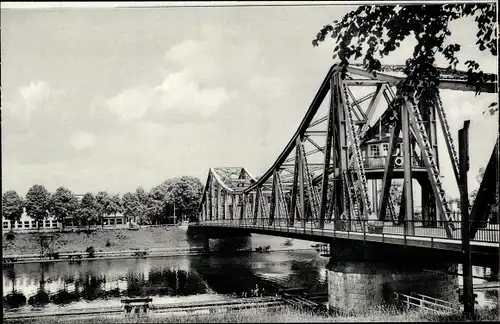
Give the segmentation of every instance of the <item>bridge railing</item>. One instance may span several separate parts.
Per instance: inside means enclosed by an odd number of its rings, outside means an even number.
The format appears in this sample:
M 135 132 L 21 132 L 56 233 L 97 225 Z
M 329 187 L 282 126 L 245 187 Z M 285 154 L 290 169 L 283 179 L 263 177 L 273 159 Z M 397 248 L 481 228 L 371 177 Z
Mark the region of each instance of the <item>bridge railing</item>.
M 331 232 L 341 232 L 367 234 L 373 234 L 389 236 L 406 236 L 455 240 L 461 240 L 461 221 L 441 222 L 435 222 L 418 220 L 408 221 L 403 221 L 399 223 L 365 220 L 350 221 L 346 220 L 327 220 L 321 229 L 319 222 L 305 221 L 307 222 L 295 221 L 292 226 L 287 218 L 276 218 L 271 222 L 268 218 L 248 219 L 207 220 L 199 223 L 205 225 L 236 227 L 245 228 L 259 228 L 265 230 L 276 230 L 280 231 L 315 235 L 320 234 Z M 500 225 L 496 224 L 492 224 L 485 222 L 479 224 L 479 228 L 473 240 L 479 242 L 486 242 L 495 243 L 499 242 Z M 448 238 L 445 226 L 451 227 L 452 236 Z M 413 226 L 413 233 L 409 230 Z

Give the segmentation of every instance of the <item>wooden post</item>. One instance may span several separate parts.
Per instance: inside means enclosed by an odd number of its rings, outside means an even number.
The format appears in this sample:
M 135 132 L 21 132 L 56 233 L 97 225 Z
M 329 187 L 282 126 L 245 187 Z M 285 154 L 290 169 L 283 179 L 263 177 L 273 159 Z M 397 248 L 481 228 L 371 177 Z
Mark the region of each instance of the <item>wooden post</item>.
M 461 217 L 462 254 L 463 274 L 463 294 L 464 314 L 473 318 L 474 314 L 474 301 L 473 290 L 472 269 L 470 245 L 469 207 L 468 190 L 467 174 L 469 167 L 468 138 L 468 130 L 470 121 L 466 120 L 462 129 L 459 130 L 459 166 L 460 170 L 459 174 L 460 183 L 459 183 L 461 207 Z

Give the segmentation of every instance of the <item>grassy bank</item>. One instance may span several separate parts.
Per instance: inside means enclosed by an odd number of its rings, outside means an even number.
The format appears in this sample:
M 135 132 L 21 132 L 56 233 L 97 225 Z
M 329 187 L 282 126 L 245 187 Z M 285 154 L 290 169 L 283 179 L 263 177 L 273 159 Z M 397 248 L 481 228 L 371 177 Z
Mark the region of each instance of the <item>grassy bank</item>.
M 93 246 L 96 251 L 111 251 L 133 249 L 160 248 L 167 248 L 188 247 L 186 231 L 175 227 L 143 227 L 135 231 L 125 229 L 107 230 L 98 230 L 88 233 L 57 233 L 54 243 L 54 252 L 84 252 L 88 247 Z M 3 255 L 22 254 L 34 254 L 40 252 L 40 242 L 37 233 L 16 233 L 14 240 L 7 240 L 3 237 Z
M 84 319 L 52 318 L 43 318 L 26 320 L 22 320 L 23 323 L 39 324 L 37 323 L 60 324 L 66 323 L 79 324 L 93 323 L 104 324 L 127 323 L 200 323 L 204 322 L 219 323 L 256 323 L 289 322 L 293 323 L 314 322 L 430 322 L 470 322 L 472 320 L 465 317 L 460 314 L 442 315 L 414 310 L 404 312 L 393 309 L 376 309 L 365 315 L 349 316 L 323 316 L 300 310 L 289 307 L 283 309 L 274 311 L 268 311 L 260 309 L 255 309 L 221 314 L 197 315 L 179 317 L 167 316 L 144 318 L 118 316 L 114 318 L 107 318 L 103 317 Z M 477 312 L 478 314 L 476 321 L 493 321 L 498 320 L 498 309 L 493 310 L 481 310 Z M 5 323 L 21 323 L 21 321 L 10 320 Z

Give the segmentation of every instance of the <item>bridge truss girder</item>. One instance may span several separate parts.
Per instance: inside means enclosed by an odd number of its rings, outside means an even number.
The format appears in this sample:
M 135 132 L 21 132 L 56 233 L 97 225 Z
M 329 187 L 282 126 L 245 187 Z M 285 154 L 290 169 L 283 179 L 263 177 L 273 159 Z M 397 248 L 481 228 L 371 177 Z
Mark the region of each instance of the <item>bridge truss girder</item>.
M 436 210 L 428 224 L 445 226 L 450 238 L 454 229 L 452 214 L 440 178 L 437 142 L 437 124 L 441 127 L 457 184 L 459 179 L 458 160 L 440 97 L 434 98 L 434 104 L 426 107 L 409 99 L 394 112 L 387 108 L 394 98 L 394 87 L 402 78 L 380 72 L 375 75 L 354 66 L 349 66 L 347 75 L 343 80 L 338 66 L 333 66 L 322 83 L 297 131 L 271 168 L 259 179 L 254 178 L 244 167 L 210 168 L 200 208 L 200 221 L 229 218 L 252 219 L 254 224 L 260 223 L 270 225 L 282 223 L 292 227 L 299 220 L 304 227 L 309 221 L 315 228 L 323 228 L 326 221 L 348 219 L 351 226 L 357 221 L 368 220 L 377 226 L 382 226 L 388 212 L 395 223 L 407 219 L 407 234 L 413 234 L 413 197 L 412 178 L 418 178 L 419 182 L 426 183 L 431 191 L 423 203 L 434 206 L 422 206 L 426 211 Z M 368 194 L 368 174 L 365 169 L 365 159 L 360 150 L 360 145 L 385 128 L 391 134 L 385 164 L 378 179 L 382 182 L 381 194 Z M 392 181 L 395 176 L 395 154 L 398 141 L 402 141 L 405 153 L 402 174 L 404 181 L 403 197 L 391 197 L 390 190 Z M 472 92 L 461 76 L 448 75 L 440 82 L 440 88 Z M 357 95 L 355 88 L 373 88 L 365 95 Z M 401 199 L 399 217 L 394 207 L 395 201 Z M 383 109 L 379 119 L 374 119 L 375 111 Z M 494 87 L 488 83 L 485 92 L 494 92 Z M 416 160 L 420 161 L 420 167 L 417 171 L 414 166 Z M 323 104 L 326 112 L 319 112 Z M 418 148 L 420 156 L 415 152 Z

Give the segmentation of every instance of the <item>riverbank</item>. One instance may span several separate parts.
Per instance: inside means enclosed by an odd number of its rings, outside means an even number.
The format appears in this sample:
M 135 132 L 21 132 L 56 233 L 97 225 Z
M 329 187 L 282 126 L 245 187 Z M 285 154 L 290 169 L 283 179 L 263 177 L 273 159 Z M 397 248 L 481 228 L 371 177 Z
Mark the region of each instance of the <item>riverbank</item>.
M 308 311 L 300 310 L 287 306 L 276 310 L 254 309 L 244 310 L 218 314 L 196 315 L 184 316 L 180 317 L 171 315 L 167 316 L 129 317 L 118 315 L 107 317 L 81 318 L 66 318 L 60 317 L 25 319 L 21 320 L 10 320 L 6 319 L 4 323 L 27 323 L 36 324 L 40 323 L 55 324 L 61 324 L 65 323 L 80 324 L 94 323 L 103 324 L 128 323 L 201 323 L 205 322 L 214 323 L 281 323 L 337 322 L 475 322 L 458 313 L 456 314 L 439 314 L 417 310 L 401 311 L 394 309 L 375 309 L 369 313 L 364 315 L 346 316 L 339 315 L 335 316 L 325 316 L 316 314 Z M 498 308 L 486 310 L 477 310 L 477 317 L 475 321 L 493 321 L 498 320 Z
M 75 259 L 80 260 L 111 259 L 146 257 L 158 257 L 200 254 L 204 252 L 199 245 L 195 246 L 188 239 L 186 229 L 175 226 L 162 226 L 158 227 L 142 227 L 137 230 L 119 229 L 94 230 L 90 232 L 60 232 L 54 233 L 53 251 L 58 257 L 41 257 L 40 238 L 38 233 L 16 233 L 12 240 L 8 240 L 3 236 L 3 255 L 4 263 L 22 263 L 68 261 Z M 252 237 L 252 248 L 245 252 L 256 251 L 262 246 L 270 246 L 269 252 L 276 251 L 294 251 L 315 249 L 310 242 L 296 240 L 295 243 L 285 244 L 286 240 L 257 235 Z M 92 247 L 94 252 L 93 256 L 88 254 L 88 247 Z
M 110 252 L 120 250 L 130 250 L 158 248 L 188 248 L 189 244 L 187 238 L 186 231 L 174 226 L 163 227 L 142 227 L 137 230 L 120 229 L 108 230 L 97 230 L 90 232 L 67 232 L 59 233 L 55 232 L 54 243 L 53 247 L 55 252 L 63 253 L 74 252 L 84 252 L 88 247 L 92 246 L 96 252 Z M 3 236 L 2 248 L 3 255 L 40 254 L 40 241 L 38 233 L 16 233 L 13 240 L 8 240 Z

